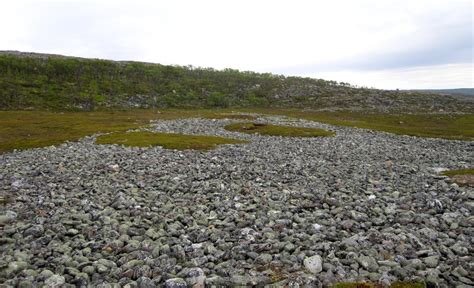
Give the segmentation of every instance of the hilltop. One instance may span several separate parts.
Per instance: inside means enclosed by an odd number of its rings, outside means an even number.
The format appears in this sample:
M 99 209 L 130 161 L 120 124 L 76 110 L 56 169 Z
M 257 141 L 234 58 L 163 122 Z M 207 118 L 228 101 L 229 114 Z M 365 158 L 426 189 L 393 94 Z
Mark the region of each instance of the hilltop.
M 178 107 L 182 108 L 237 107 L 266 107 L 307 108 L 324 111 L 348 110 L 357 111 L 398 112 L 474 112 L 474 105 L 467 105 L 450 96 L 414 91 L 392 91 L 355 87 L 347 83 L 318 79 L 286 76 L 229 69 L 220 70 L 189 66 L 175 66 L 129 61 L 116 61 L 63 56 L 59 55 L 19 52 L 14 51 L 0 51 L 0 110 L 31 109 L 74 110 L 119 109 L 134 108 L 161 108 Z

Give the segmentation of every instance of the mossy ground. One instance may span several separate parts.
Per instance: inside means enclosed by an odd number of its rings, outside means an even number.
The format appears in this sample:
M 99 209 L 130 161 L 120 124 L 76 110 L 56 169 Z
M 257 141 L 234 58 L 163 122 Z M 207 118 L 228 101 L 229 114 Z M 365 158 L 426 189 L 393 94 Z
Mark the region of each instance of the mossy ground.
M 211 119 L 245 117 L 240 113 L 257 113 L 271 115 L 284 115 L 290 117 L 323 122 L 335 125 L 358 127 L 414 136 L 466 140 L 474 140 L 474 114 L 450 115 L 402 115 L 374 113 L 336 112 L 328 112 L 306 111 L 294 109 L 203 109 L 197 110 L 179 109 L 149 110 L 138 109 L 125 111 L 66 112 L 28 111 L 0 111 L 0 153 L 11 151 L 15 149 L 25 149 L 59 144 L 68 141 L 75 141 L 85 136 L 101 132 L 123 131 L 148 125 L 150 120 L 201 117 Z
M 22 111 L 0 111 L 0 153 L 5 153 L 19 148 L 19 150 L 60 144 L 66 141 L 76 141 L 83 137 L 97 133 L 104 133 L 118 131 L 124 131 L 148 125 L 151 120 L 161 119 L 165 120 L 183 118 L 210 116 L 210 115 L 217 114 L 209 110 L 141 110 L 119 111 L 75 112 Z
M 271 136 L 296 137 L 309 137 L 330 136 L 335 133 L 321 129 L 311 128 L 284 126 L 258 123 L 248 122 L 242 123 L 235 123 L 224 126 L 226 130 L 231 131 L 244 133 L 251 134 L 257 134 Z
M 459 185 L 464 186 L 469 186 L 474 187 L 474 169 L 457 169 L 459 170 L 454 170 L 444 171 L 442 174 L 450 177 L 453 181 Z
M 341 111 L 335 112 L 325 112 L 295 109 L 250 109 L 246 111 L 257 113 L 276 115 L 284 115 L 290 117 L 322 122 L 334 125 L 356 127 L 388 132 L 401 135 L 405 135 L 435 138 L 441 138 L 453 140 L 466 140 L 470 141 L 474 140 L 474 114 L 394 114 L 378 113 L 356 112 Z
M 156 146 L 161 146 L 168 149 L 187 150 L 187 149 L 200 150 L 207 150 L 215 148 L 219 145 L 226 144 L 238 144 L 247 143 L 247 141 L 212 136 L 190 135 L 167 133 L 159 133 L 143 131 L 137 131 L 135 132 L 119 132 L 103 135 L 98 137 L 96 143 L 99 144 L 119 144 L 127 146 L 143 147 Z

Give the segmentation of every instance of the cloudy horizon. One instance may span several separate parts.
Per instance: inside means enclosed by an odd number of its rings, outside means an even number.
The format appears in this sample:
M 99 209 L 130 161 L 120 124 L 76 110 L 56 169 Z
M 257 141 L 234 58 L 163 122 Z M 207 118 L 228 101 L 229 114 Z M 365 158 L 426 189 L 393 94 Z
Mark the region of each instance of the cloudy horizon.
M 220 69 L 225 68 L 336 80 L 356 85 L 386 89 L 424 89 L 473 87 L 473 8 L 470 0 L 439 1 L 416 0 L 408 1 L 343 0 L 329 1 L 211 1 L 66 1 L 17 1 L 3 1 L 0 23 L 2 31 L 0 50 L 14 50 L 103 59 L 144 61 L 164 64 L 187 65 Z

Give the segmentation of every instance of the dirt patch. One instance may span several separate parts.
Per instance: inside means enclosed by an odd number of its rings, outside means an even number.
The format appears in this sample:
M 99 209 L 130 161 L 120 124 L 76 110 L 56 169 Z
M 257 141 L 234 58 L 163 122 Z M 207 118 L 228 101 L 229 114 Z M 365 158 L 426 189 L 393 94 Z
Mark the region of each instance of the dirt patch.
M 451 176 L 452 181 L 458 184 L 458 185 L 465 186 L 474 187 L 474 175 L 470 174 L 460 174 L 462 175 L 457 175 Z

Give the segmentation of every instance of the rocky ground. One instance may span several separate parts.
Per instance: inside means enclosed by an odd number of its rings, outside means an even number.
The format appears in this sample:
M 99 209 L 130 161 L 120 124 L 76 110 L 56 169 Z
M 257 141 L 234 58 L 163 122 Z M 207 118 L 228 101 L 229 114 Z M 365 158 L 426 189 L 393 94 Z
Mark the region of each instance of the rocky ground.
M 358 129 L 335 127 L 312 122 L 267 118 L 260 121 L 301 126 L 326 128 L 337 132 L 335 137 L 313 139 L 266 137 L 228 132 L 221 127 L 233 120 L 204 120 L 192 119 L 155 122 L 152 130 L 228 136 L 252 140 L 250 144 L 221 146 L 209 152 L 165 150 L 159 147 L 145 149 L 95 145 L 93 136 L 74 143 L 0 155 L 0 194 L 11 200 L 0 208 L 0 282 L 5 286 L 29 287 L 33 286 L 152 287 L 162 285 L 169 287 L 271 286 L 276 287 L 326 286 L 338 281 L 364 280 L 387 284 L 397 280 L 422 280 L 439 287 L 468 287 L 473 285 L 474 189 L 453 184 L 438 173 L 441 168 L 460 168 L 473 166 L 474 143 L 400 136 Z

